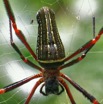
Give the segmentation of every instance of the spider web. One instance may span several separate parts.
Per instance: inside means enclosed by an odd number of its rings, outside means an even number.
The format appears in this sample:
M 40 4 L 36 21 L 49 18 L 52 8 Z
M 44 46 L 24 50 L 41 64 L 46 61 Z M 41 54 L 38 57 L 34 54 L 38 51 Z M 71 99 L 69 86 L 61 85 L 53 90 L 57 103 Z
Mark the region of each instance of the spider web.
M 96 18 L 96 36 L 101 26 L 102 28 L 102 12 L 103 8 L 100 1 L 96 2 L 95 0 L 86 0 L 88 1 L 82 0 L 73 1 L 65 0 L 41 0 L 37 1 L 31 0 L 21 0 L 21 2 L 18 2 L 18 0 L 10 0 L 10 3 L 13 9 L 19 29 L 21 29 L 30 45 L 34 51 L 35 53 L 36 49 L 37 29 L 38 29 L 36 19 L 35 19 L 37 11 L 43 6 L 47 6 L 53 9 L 55 12 L 58 29 L 66 51 L 66 55 L 68 55 L 72 53 L 77 49 L 79 48 L 89 40 L 93 38 L 92 33 L 92 17 L 95 16 Z M 38 71 L 37 70 L 30 67 L 24 63 L 22 61 L 19 56 L 13 49 L 10 45 L 9 34 L 9 25 L 7 16 L 5 12 L 4 6 L 2 1 L 0 1 L 0 13 L 4 13 L 0 16 L 0 49 L 0 88 L 1 88 L 15 82 L 27 77 L 28 76 L 38 73 Z M 85 88 L 92 94 L 96 96 L 100 102 L 103 96 L 102 90 L 103 82 L 103 76 L 103 70 L 102 72 L 103 63 L 102 58 L 103 60 L 103 50 L 102 46 L 103 42 L 102 36 L 100 40 L 93 49 L 89 52 L 87 57 L 84 61 L 65 70 L 64 68 L 63 72 L 65 73 L 76 81 Z M 27 97 L 33 86 L 37 80 L 33 80 L 33 81 L 5 94 L 1 95 L 0 96 L 0 104 L 23 104 L 25 101 Z M 47 104 L 45 103 L 54 104 L 69 104 L 68 96 L 64 93 L 59 96 L 52 95 L 48 97 L 46 97 L 42 96 L 39 92 L 39 87 L 33 97 L 30 103 L 31 104 Z M 13 37 L 15 42 L 19 47 L 25 56 L 38 65 L 33 59 L 26 49 L 22 44 L 17 38 L 13 31 Z M 82 102 L 86 104 L 88 104 L 88 101 L 79 93 L 73 88 L 70 86 L 72 92 L 77 103 L 78 104 L 82 104 Z M 102 7 L 99 10 L 98 7 Z M 95 86 L 96 87 L 91 87 L 91 86 Z M 33 23 L 31 22 L 33 19 Z M 17 4 L 19 5 L 14 5 Z M 79 100 L 78 98 L 79 95 Z

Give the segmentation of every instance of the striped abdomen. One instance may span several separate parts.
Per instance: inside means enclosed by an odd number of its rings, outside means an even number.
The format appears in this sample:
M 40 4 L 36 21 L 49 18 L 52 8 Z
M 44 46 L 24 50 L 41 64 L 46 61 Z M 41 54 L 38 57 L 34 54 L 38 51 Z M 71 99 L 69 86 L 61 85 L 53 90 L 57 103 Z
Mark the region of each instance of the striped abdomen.
M 38 61 L 41 62 L 46 63 L 59 62 L 64 59 L 65 56 L 64 47 L 60 38 L 57 28 L 55 20 L 55 15 L 53 11 L 47 7 L 44 7 L 40 9 L 37 14 L 38 27 L 38 31 L 37 46 L 37 53 Z

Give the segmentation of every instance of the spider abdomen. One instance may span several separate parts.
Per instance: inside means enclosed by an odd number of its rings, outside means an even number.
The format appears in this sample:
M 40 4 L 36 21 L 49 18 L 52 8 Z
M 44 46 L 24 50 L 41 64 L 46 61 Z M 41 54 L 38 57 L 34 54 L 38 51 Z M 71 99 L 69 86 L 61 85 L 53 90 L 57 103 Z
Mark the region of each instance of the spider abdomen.
M 44 7 L 40 9 L 37 14 L 38 27 L 38 31 L 37 46 L 37 56 L 39 61 L 44 63 L 48 63 L 57 62 L 63 60 L 65 56 L 64 46 L 63 45 L 58 32 L 55 20 L 55 15 L 53 11 L 47 7 Z

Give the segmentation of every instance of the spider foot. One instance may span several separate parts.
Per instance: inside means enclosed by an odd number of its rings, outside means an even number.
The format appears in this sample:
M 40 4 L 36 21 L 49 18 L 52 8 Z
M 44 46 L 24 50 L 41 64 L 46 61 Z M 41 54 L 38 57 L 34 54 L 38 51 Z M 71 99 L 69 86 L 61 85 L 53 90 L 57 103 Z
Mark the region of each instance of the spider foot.
M 5 90 L 4 89 L 0 89 L 0 94 L 6 93 L 5 92 Z
M 95 101 L 94 99 L 93 104 L 101 104 L 96 100 Z

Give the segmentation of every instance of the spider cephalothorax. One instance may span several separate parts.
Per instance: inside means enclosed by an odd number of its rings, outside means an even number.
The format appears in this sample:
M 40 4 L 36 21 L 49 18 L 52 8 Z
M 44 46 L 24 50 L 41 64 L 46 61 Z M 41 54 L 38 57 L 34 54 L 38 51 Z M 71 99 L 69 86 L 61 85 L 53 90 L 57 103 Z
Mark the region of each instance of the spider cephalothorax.
M 62 93 L 64 90 L 63 86 L 61 85 L 55 75 L 54 77 L 50 77 L 45 80 L 45 85 L 44 83 L 45 88 L 45 92 L 43 92 L 42 88 L 40 92 L 44 95 L 47 96 L 47 95 L 52 94 L 58 95 Z
M 60 75 L 60 71 L 55 69 L 48 69 L 50 70 L 46 70 L 43 72 L 43 76 L 45 80 L 45 82 L 42 86 L 41 90 L 40 91 L 43 95 L 48 96 L 46 95 L 53 94 L 58 95 L 62 93 L 64 90 L 63 86 L 62 86 L 58 80 L 58 79 Z M 43 88 L 45 85 L 45 91 L 44 93 Z

